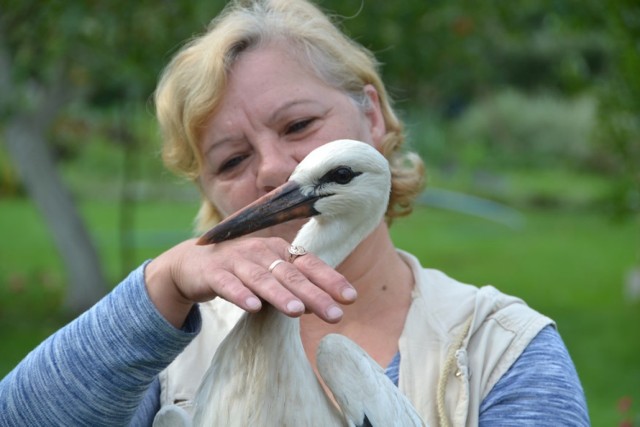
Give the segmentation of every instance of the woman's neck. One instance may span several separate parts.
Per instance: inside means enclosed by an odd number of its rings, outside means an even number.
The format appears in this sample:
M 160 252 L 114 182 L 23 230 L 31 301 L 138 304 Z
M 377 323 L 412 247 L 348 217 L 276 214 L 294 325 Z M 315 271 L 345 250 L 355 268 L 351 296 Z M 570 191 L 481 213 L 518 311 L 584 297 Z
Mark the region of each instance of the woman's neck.
M 358 291 L 358 299 L 354 305 L 345 307 L 345 311 L 351 308 L 370 310 L 372 304 L 390 304 L 395 305 L 400 302 L 398 298 L 410 296 L 414 280 L 410 268 L 398 254 L 389 234 L 386 223 L 382 223 L 338 266 L 337 271 L 344 275 Z
M 340 333 L 347 336 L 360 345 L 381 365 L 388 363 L 396 350 L 397 340 L 401 334 L 410 304 L 414 281 L 411 269 L 398 254 L 390 238 L 386 224 L 382 222 L 337 268 L 358 291 L 358 298 L 354 304 L 343 306 L 344 318 L 337 324 L 327 324 L 314 315 L 306 315 L 301 318 L 301 334 L 308 357 L 314 362 L 315 356 L 315 349 L 320 339 L 329 333 Z

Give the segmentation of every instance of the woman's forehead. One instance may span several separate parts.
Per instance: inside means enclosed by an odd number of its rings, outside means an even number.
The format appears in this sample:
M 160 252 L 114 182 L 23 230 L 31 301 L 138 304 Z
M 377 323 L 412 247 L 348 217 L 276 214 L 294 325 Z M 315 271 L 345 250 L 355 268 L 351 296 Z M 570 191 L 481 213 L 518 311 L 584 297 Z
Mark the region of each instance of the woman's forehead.
M 238 59 L 230 71 L 226 87 L 222 95 L 221 100 L 211 118 L 216 122 L 220 120 L 223 124 L 230 124 L 234 121 L 233 117 L 240 112 L 258 114 L 266 121 L 272 121 L 277 119 L 279 113 L 290 107 L 309 105 L 320 102 L 330 92 L 340 92 L 328 84 L 314 73 L 309 66 L 305 66 L 293 55 L 276 46 L 257 49 L 245 52 Z
M 322 85 L 326 85 L 325 81 L 315 72 L 310 62 L 306 59 L 306 55 L 301 54 L 291 43 L 283 42 L 272 42 L 246 51 L 239 55 L 229 71 L 226 93 L 236 90 L 242 93 L 251 88 L 262 90 L 268 89 L 268 85 L 279 84 L 289 86 L 314 83 Z

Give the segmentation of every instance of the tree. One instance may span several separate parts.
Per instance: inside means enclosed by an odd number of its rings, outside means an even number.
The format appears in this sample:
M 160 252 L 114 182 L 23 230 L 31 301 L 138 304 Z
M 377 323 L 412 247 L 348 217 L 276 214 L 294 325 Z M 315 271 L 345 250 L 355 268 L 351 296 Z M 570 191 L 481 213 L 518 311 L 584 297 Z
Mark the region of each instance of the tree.
M 68 71 L 62 62 L 51 70 L 52 75 L 49 79 L 35 78 L 27 79 L 20 84 L 15 84 L 16 67 L 13 61 L 17 52 L 10 53 L 10 43 L 6 40 L 7 23 L 4 19 L 0 24 L 0 75 L 5 76 L 0 82 L 0 90 L 3 94 L 0 110 L 2 114 L 7 152 L 17 167 L 27 191 L 42 214 L 50 229 L 69 276 L 69 285 L 65 299 L 66 308 L 76 313 L 92 305 L 106 290 L 105 281 L 96 249 L 67 189 L 58 174 L 52 154 L 47 144 L 47 129 L 62 107 L 74 97 L 74 92 L 68 81 Z
M 616 0 L 608 3 L 602 12 L 605 17 L 614 45 L 615 53 L 611 64 L 610 77 L 599 86 L 601 105 L 599 141 L 603 152 L 607 153 L 610 160 L 609 170 L 615 179 L 610 199 L 615 215 L 622 217 L 628 217 L 640 213 L 640 47 L 640 6 L 634 0 Z
M 45 219 L 67 271 L 69 284 L 65 298 L 65 308 L 78 313 L 92 304 L 108 289 L 98 254 L 72 196 L 57 170 L 55 157 L 48 141 L 52 123 L 71 103 L 89 108 L 103 107 L 116 104 L 143 103 L 151 92 L 168 52 L 198 28 L 202 28 L 221 6 L 219 2 L 209 2 L 205 5 L 187 4 L 192 2 L 156 1 L 127 2 L 119 0 L 107 1 L 60 1 L 40 2 L 36 0 L 16 1 L 7 0 L 0 7 L 0 126 L 7 151 L 17 169 L 26 189 Z

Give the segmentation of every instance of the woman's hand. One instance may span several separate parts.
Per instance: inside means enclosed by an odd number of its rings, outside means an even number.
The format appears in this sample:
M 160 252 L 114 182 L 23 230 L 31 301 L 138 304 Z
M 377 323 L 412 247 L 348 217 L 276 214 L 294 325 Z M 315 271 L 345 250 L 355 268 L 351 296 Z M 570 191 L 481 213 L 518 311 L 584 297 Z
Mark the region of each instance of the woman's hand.
M 150 298 L 164 317 L 177 328 L 182 326 L 193 304 L 221 297 L 250 312 L 261 310 L 263 299 L 285 314 L 294 317 L 302 315 L 305 311 L 314 313 L 329 323 L 337 323 L 344 315 L 339 305 L 352 303 L 356 297 L 356 291 L 343 276 L 311 253 L 297 258 L 292 262 L 279 263 L 270 273 L 269 266 L 277 259 L 287 259 L 289 243 L 283 239 L 275 237 L 263 238 L 248 237 L 205 246 L 196 245 L 196 239 L 186 241 L 170 249 L 149 263 L 145 270 L 145 281 Z

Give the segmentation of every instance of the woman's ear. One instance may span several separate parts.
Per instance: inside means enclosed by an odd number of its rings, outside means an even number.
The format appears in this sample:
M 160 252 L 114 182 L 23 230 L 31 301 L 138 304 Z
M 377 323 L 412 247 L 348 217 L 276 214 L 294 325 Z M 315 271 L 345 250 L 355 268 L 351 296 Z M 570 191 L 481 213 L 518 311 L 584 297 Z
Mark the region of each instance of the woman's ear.
M 373 85 L 369 84 L 364 86 L 364 92 L 367 99 L 366 107 L 364 113 L 369 122 L 369 129 L 372 139 L 373 144 L 378 150 L 382 150 L 382 144 L 383 138 L 386 133 L 386 127 L 380 104 L 377 90 Z

